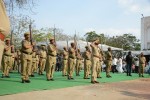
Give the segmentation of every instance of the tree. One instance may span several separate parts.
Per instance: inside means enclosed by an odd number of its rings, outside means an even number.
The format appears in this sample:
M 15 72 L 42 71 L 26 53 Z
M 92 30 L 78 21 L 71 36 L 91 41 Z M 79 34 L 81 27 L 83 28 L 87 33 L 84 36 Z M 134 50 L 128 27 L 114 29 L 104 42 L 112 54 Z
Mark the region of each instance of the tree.
M 104 35 L 103 33 L 99 34 L 98 34 L 94 31 L 90 31 L 92 32 L 88 32 L 84 35 L 86 36 L 86 40 L 89 42 L 91 42 L 93 38 L 98 37 L 101 43 L 103 44 L 103 43 L 107 45 L 115 47 L 122 48 L 125 50 L 140 50 L 140 44 L 139 42 L 140 40 L 136 38 L 136 37 L 129 33 L 130 34 L 125 34 L 118 36 L 109 37 Z

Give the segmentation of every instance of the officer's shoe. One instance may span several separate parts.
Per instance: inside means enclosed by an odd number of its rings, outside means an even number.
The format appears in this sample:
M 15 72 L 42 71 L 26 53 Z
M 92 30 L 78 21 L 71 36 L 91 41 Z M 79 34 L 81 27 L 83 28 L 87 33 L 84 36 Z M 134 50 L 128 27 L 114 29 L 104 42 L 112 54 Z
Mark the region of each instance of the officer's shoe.
M 99 78 L 103 78 L 101 77 L 96 77 Z
M 144 77 L 143 74 L 142 77 Z
M 10 78 L 10 76 L 6 76 L 6 78 Z
M 21 83 L 25 83 L 25 80 L 22 80 Z
M 47 79 L 47 81 L 50 81 L 50 79 Z
M 91 81 L 92 84 L 95 84 L 95 81 Z
M 32 81 L 28 80 L 25 80 L 26 83 L 30 83 Z
M 31 75 L 31 77 L 36 77 L 33 75 Z
M 98 81 L 94 81 L 96 83 L 100 83 Z
M 52 81 L 54 81 L 54 79 L 49 79 Z
M 72 80 L 74 80 L 74 78 L 69 78 Z

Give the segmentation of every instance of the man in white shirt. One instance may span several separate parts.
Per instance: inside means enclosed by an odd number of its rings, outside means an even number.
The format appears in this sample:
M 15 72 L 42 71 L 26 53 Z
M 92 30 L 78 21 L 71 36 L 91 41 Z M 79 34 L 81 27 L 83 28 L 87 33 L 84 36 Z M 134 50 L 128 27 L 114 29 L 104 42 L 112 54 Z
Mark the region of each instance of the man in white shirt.
M 114 57 L 112 63 L 113 64 L 112 67 L 112 71 L 113 73 L 117 71 L 116 68 L 117 64 L 117 60 L 118 61 L 116 57 Z

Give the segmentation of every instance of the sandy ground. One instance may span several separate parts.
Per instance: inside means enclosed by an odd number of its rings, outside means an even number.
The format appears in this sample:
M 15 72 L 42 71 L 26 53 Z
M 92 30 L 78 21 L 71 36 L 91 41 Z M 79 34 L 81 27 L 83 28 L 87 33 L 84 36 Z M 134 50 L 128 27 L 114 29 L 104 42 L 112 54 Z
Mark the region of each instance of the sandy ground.
M 97 84 L 93 84 L 84 86 L 80 86 L 65 88 L 61 89 L 49 90 L 37 91 L 22 93 L 10 95 L 2 96 L 0 96 L 0 100 L 150 100 L 150 79 L 141 79 L 137 80 L 129 81 L 113 83 Z

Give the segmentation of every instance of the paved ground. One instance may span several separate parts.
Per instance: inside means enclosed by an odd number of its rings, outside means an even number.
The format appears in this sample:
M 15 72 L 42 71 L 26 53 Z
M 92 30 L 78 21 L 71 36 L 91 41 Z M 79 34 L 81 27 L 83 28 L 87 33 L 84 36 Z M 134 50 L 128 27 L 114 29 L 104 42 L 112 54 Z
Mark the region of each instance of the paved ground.
M 137 80 L 129 81 L 113 83 L 97 84 L 92 85 L 80 86 L 73 87 L 60 89 L 50 90 L 37 91 L 24 93 L 9 95 L 4 96 L 0 96 L 0 100 L 20 100 L 24 99 L 29 100 L 150 100 L 150 79 L 139 79 Z

